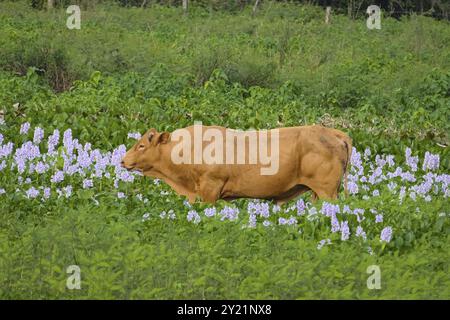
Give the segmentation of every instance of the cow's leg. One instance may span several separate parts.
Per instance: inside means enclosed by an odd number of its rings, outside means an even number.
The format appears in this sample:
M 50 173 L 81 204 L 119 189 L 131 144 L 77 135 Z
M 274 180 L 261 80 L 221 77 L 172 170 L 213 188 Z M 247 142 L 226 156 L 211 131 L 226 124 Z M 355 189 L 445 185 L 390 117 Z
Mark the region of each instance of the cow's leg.
M 296 198 L 302 194 L 311 190 L 310 188 L 305 185 L 301 184 L 294 186 L 291 190 L 290 190 L 284 194 L 275 199 L 275 201 L 277 205 L 281 205 L 288 202 L 289 201 Z
M 201 197 L 203 202 L 211 203 L 215 203 L 220 197 L 220 194 L 223 187 L 223 181 L 210 179 L 206 177 L 207 178 L 200 179 L 200 180 L 197 186 L 197 192 L 200 196 Z

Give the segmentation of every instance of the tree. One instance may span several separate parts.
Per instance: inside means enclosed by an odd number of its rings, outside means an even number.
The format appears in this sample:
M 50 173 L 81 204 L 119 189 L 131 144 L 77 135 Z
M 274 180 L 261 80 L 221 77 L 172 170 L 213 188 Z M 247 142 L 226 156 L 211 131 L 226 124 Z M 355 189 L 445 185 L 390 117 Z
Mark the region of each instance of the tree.
M 255 16 L 257 9 L 258 6 L 260 2 L 260 0 L 256 0 L 254 5 L 253 8 L 252 12 L 252 16 Z
M 184 0 L 182 1 L 183 11 L 185 15 L 186 15 L 188 11 L 188 0 Z

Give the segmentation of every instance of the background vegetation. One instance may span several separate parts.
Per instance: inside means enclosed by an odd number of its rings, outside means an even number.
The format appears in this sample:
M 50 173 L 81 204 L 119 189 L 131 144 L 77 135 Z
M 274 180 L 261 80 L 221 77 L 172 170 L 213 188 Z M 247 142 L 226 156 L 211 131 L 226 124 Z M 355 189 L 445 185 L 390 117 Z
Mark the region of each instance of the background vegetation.
M 427 151 L 440 154 L 442 172 L 449 172 L 450 66 L 450 30 L 448 21 L 412 14 L 398 19 L 383 17 L 381 30 L 367 30 L 364 17 L 334 14 L 330 25 L 324 24 L 324 12 L 322 7 L 271 2 L 264 3 L 253 18 L 251 5 L 226 10 L 192 1 L 188 15 L 183 15 L 179 7 L 152 4 L 144 10 L 129 5 L 134 3 L 99 1 L 82 13 L 82 30 L 69 30 L 65 26 L 68 15 L 63 8 L 35 11 L 27 1 L 2 1 L 0 7 L 0 131 L 8 141 L 23 142 L 17 134 L 20 124 L 27 121 L 46 130 L 72 128 L 74 137 L 107 151 L 123 143 L 129 146 L 127 132 L 149 129 L 170 130 L 192 124 L 194 120 L 236 128 L 268 128 L 319 123 L 341 129 L 350 134 L 359 150 L 369 147 L 376 153 L 402 154 L 408 146 L 421 156 Z M 419 205 L 426 216 L 409 223 L 417 204 L 393 205 L 388 201 L 365 204 L 359 199 L 358 205 L 380 208 L 406 229 L 421 234 L 407 244 L 394 244 L 381 254 L 370 255 L 362 250 L 359 243 L 351 241 L 317 250 L 321 232 L 301 235 L 289 229 L 269 229 L 243 230 L 235 224 L 216 221 L 196 226 L 186 221 L 186 208 L 177 196 L 160 197 L 143 179 L 128 191 L 144 193 L 151 201 L 143 208 L 132 201 L 119 202 L 105 191 L 100 207 L 79 194 L 69 199 L 55 199 L 45 203 L 25 200 L 10 191 L 0 202 L 0 298 L 394 298 L 449 298 L 448 271 L 448 223 L 436 229 L 437 214 L 450 211 L 445 201 Z M 66 265 L 82 265 L 85 289 L 72 291 L 65 289 Z M 365 269 L 372 264 L 380 264 L 383 274 L 383 290 L 367 290 Z M 142 223 L 142 213 L 149 212 L 156 216 L 168 208 L 176 211 L 178 221 L 155 219 Z M 0 170 L 0 183 L 12 191 L 17 187 L 16 177 L 6 176 Z M 236 206 L 245 209 L 247 202 L 237 201 Z

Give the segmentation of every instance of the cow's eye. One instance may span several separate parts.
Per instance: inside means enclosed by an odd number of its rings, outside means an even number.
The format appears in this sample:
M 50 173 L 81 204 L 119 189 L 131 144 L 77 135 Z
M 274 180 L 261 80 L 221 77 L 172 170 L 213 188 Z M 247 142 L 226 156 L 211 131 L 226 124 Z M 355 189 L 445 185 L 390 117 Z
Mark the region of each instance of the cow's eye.
M 141 150 L 145 148 L 146 147 L 142 144 L 138 146 L 138 150 Z

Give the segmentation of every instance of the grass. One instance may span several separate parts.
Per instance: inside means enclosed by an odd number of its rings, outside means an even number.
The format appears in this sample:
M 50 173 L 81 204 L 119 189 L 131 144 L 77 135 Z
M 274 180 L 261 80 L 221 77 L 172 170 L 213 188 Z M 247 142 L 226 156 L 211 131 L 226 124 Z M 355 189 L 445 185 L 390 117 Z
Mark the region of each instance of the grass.
M 49 12 L 32 10 L 22 1 L 0 3 L 0 108 L 5 116 L 0 124 L 1 146 L 14 142 L 14 151 L 34 135 L 19 135 L 20 124 L 28 122 L 45 130 L 45 140 L 39 146 L 41 154 L 47 153 L 46 138 L 55 130 L 72 129 L 73 138 L 107 153 L 122 144 L 130 147 L 129 132 L 142 132 L 151 127 L 166 131 L 189 125 L 195 121 L 241 129 L 302 125 L 318 123 L 348 132 L 361 153 L 368 147 L 373 152 L 363 160 L 365 178 L 372 176 L 377 165 L 375 155 L 394 154 L 397 165 L 412 173 L 419 181 L 407 182 L 399 177 L 373 184 L 356 179 L 360 192 L 332 204 L 365 210 L 363 223 L 352 214 L 338 213 L 339 221 L 349 223 L 351 238 L 342 241 L 341 232 L 331 232 L 331 218 L 319 213 L 325 204 L 318 201 L 301 217 L 290 209 L 297 201 L 285 205 L 278 214 L 271 211 L 269 219 L 258 216 L 256 227 L 249 227 L 249 199 L 215 205 L 218 212 L 228 205 L 240 212 L 236 222 L 203 215 L 207 206 L 197 203 L 191 209 L 165 185 L 137 176 L 133 182 L 122 181 L 113 164 L 104 170 L 111 177 L 93 178 L 93 188 L 83 188 L 83 181 L 93 173 L 91 166 L 82 174 L 67 175 L 61 183 L 50 183 L 51 176 L 61 168 L 66 147 L 60 144 L 47 173 L 19 172 L 13 155 L 0 156 L 0 224 L 0 297 L 4 299 L 177 299 L 387 299 L 449 299 L 449 224 L 448 185 L 432 180 L 438 191 L 429 190 L 430 202 L 413 190 L 429 173 L 421 169 L 426 151 L 440 156 L 440 168 L 430 172 L 445 179 L 449 175 L 450 37 L 448 22 L 414 16 L 398 21 L 384 18 L 380 32 L 367 31 L 364 20 L 349 21 L 345 16 L 335 15 L 331 26 L 324 26 L 322 10 L 312 6 L 267 4 L 253 20 L 248 11 L 231 14 L 193 7 L 187 18 L 176 8 L 153 6 L 146 10 L 101 5 L 82 13 L 82 30 L 76 31 L 64 28 L 67 15 L 62 9 Z M 81 269 L 81 290 L 67 290 L 67 266 L 78 265 Z M 381 268 L 381 290 L 367 289 L 367 268 L 374 264 Z M 407 146 L 419 157 L 419 171 L 413 171 L 404 161 Z M 380 230 L 387 226 L 393 227 L 392 241 L 380 241 Z M 199 224 L 187 220 L 188 211 L 194 210 L 202 217 Z M 361 225 L 367 234 L 366 241 L 356 235 L 356 228 Z M 26 196 L 31 187 L 39 189 L 39 197 Z M 383 215 L 383 223 L 376 223 L 372 209 Z M 279 219 L 297 218 L 296 225 L 283 224 Z M 50 187 L 51 197 L 43 198 L 43 187 Z M 319 242 L 330 238 L 331 244 L 318 249 Z M 174 219 L 159 216 L 173 209 Z M 392 180 L 398 184 L 393 192 L 387 186 Z M 405 196 L 400 201 L 401 187 L 405 187 Z M 312 217 L 313 207 L 319 211 L 317 218 Z M 71 196 L 63 189 L 72 185 Z M 125 198 L 118 198 L 118 192 L 124 192 Z

